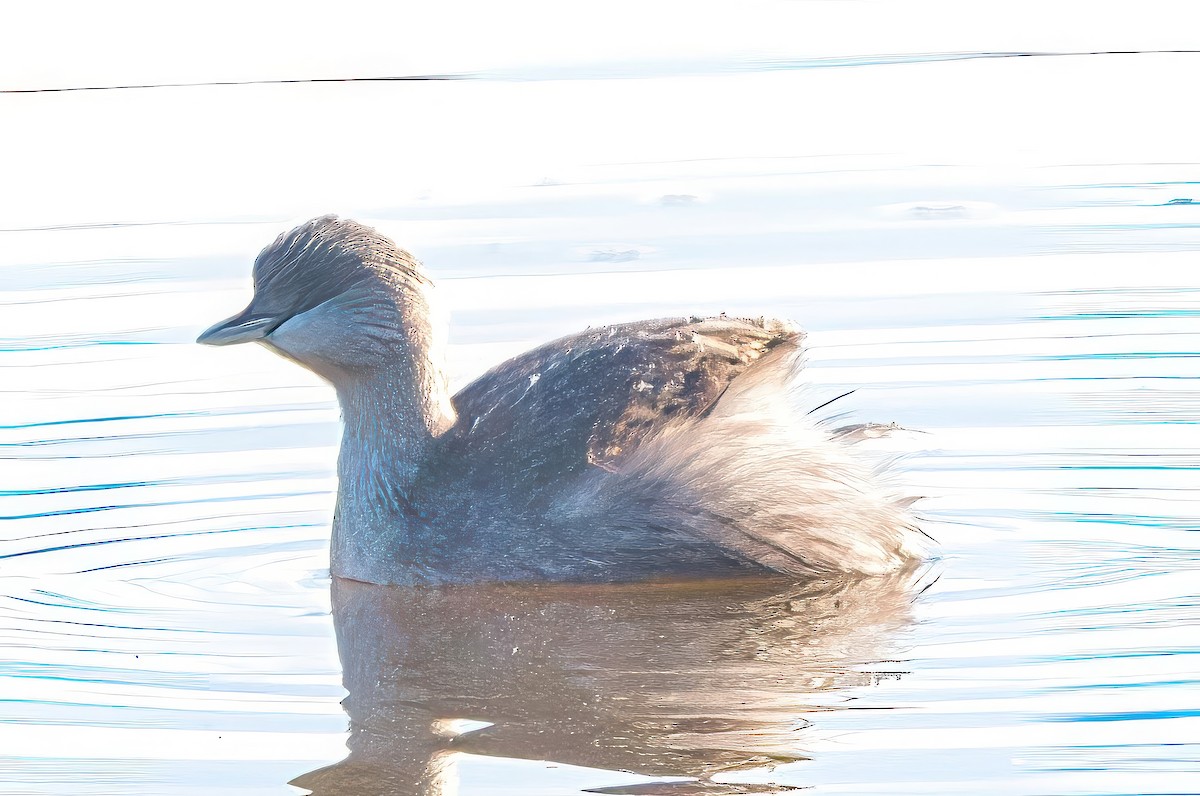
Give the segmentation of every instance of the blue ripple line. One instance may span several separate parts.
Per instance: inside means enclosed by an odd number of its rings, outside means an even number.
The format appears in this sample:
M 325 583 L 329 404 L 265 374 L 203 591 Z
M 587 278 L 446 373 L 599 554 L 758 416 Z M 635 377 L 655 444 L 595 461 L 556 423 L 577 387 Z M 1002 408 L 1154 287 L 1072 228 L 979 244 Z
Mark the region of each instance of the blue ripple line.
M 1145 711 L 1081 714 L 1043 717 L 1042 721 L 1055 722 L 1105 722 L 1143 720 L 1154 720 L 1180 718 L 1200 717 L 1200 709 L 1177 709 L 1173 710 Z
M 73 610 L 84 610 L 104 612 L 107 613 L 112 611 L 110 607 L 82 605 L 65 603 L 58 603 L 47 601 L 41 601 L 14 595 L 6 595 L 9 599 L 30 604 L 56 608 L 65 608 Z
M 262 526 L 183 532 L 167 534 L 159 534 L 140 537 L 124 537 L 66 544 L 0 555 L 0 560 L 4 560 L 32 555 L 122 542 L 143 541 L 240 532 L 257 530 L 314 527 L 323 527 L 325 523 L 301 523 L 275 526 Z
M 1143 188 L 1147 186 L 1199 185 L 1200 181 L 1188 180 L 1156 180 L 1154 181 L 1142 181 L 1131 183 L 1118 183 L 1110 182 L 1066 184 L 1056 187 L 1061 188 Z
M 282 498 L 328 494 L 324 491 L 305 491 L 307 492 L 280 493 L 257 495 L 198 498 L 188 500 L 96 506 L 26 514 L 0 516 L 0 521 L 33 519 L 45 517 L 66 516 L 93 513 L 110 510 L 150 508 L 169 506 L 187 505 L 200 503 L 233 502 L 249 500 Z M 0 559 L 7 557 L 0 555 Z
M 183 477 L 153 480 L 91 484 L 82 484 L 70 486 L 9 490 L 0 490 L 0 497 L 19 497 L 43 495 L 81 493 L 131 488 L 186 485 L 191 486 L 228 482 L 243 483 L 250 479 L 233 477 L 217 475 L 215 476 Z M 323 475 L 322 471 L 311 470 L 282 473 L 255 473 L 252 478 L 257 481 L 270 480 L 281 480 L 285 478 L 312 477 Z
M 64 420 L 42 421 L 31 423 L 4 425 L 0 425 L 1 430 L 12 430 L 78 424 L 148 419 L 170 417 L 183 417 L 204 416 L 206 412 L 192 411 L 190 412 L 164 413 L 144 415 L 113 416 L 94 418 L 84 418 Z
M 0 430 L 13 430 L 77 424 L 132 420 L 185 417 L 236 417 L 241 415 L 281 413 L 286 412 L 308 411 L 317 408 L 327 408 L 329 403 L 314 403 L 279 406 L 255 407 L 248 407 L 230 410 L 212 410 L 173 412 L 142 415 L 100 417 L 96 418 L 79 418 L 66 420 L 40 421 L 31 423 L 8 425 L 0 425 Z M 58 443 L 84 440 L 103 439 L 107 437 L 87 437 L 87 438 L 40 440 L 37 443 Z M 0 447 L 17 447 L 33 443 L 2 443 Z
M 120 680 L 109 677 L 75 677 L 29 673 L 5 673 L 7 678 L 52 682 L 97 684 L 127 686 L 134 682 L 139 682 L 135 677 L 125 680 Z M 165 689 L 188 690 L 195 688 L 199 684 L 197 675 L 189 675 L 181 682 L 160 681 L 154 684 L 155 688 Z M 189 653 L 193 655 L 201 655 L 204 653 Z M 90 651 L 106 651 L 104 650 L 86 650 Z
M 144 481 L 122 482 L 107 484 L 87 484 L 68 487 L 52 487 L 32 489 L 10 490 L 0 490 L 0 497 L 14 497 L 98 491 L 134 487 L 163 486 L 178 483 L 178 481 L 156 480 L 158 481 Z
M 1189 309 L 1151 309 L 1149 310 L 1128 310 L 1086 311 L 1064 314 L 1049 314 L 1037 316 L 1039 320 L 1054 321 L 1085 320 L 1106 320 L 1136 318 L 1190 318 L 1200 315 L 1200 311 Z
M 1200 352 L 1186 351 L 1128 351 L 1126 352 L 1109 352 L 1078 354 L 1048 355 L 1037 355 L 1027 358 L 1033 361 L 1062 361 L 1152 359 L 1156 360 L 1180 358 L 1193 358 L 1200 357 Z
M 1200 680 L 1192 679 L 1177 679 L 1171 680 L 1128 682 L 1095 683 L 1080 685 L 1052 686 L 1044 687 L 1043 691 L 1066 691 L 1070 692 L 1109 689 L 1148 688 L 1168 687 L 1172 688 L 1185 687 L 1192 687 L 1200 684 Z
M 159 341 L 141 341 L 119 340 L 110 341 L 100 340 L 87 341 L 39 346 L 0 346 L 0 353 L 12 353 L 35 352 L 102 346 L 127 346 L 160 345 L 167 344 Z
M 1194 465 L 1061 465 L 1059 466 L 1049 466 L 1049 469 L 1070 470 L 1098 470 L 1102 471 L 1109 470 L 1149 471 L 1166 470 L 1186 470 L 1190 471 L 1196 469 Z
M 836 56 L 801 59 L 763 59 L 751 61 L 750 66 L 765 70 L 794 70 L 875 66 L 885 66 L 975 60 L 1113 55 L 1156 54 L 1197 54 L 1195 50 L 1070 51 L 963 51 L 881 54 L 850 56 Z
M 74 574 L 83 574 L 107 570 L 132 566 L 139 566 L 178 560 L 179 556 L 171 556 L 149 559 L 141 559 L 134 561 L 111 564 L 80 570 Z
M 1033 656 L 1027 659 L 1031 664 L 1066 662 L 1077 662 L 1103 660 L 1149 658 L 1170 657 L 1188 655 L 1200 655 L 1200 648 L 1165 648 L 1156 650 L 1136 650 L 1073 654 L 1052 655 L 1044 656 Z

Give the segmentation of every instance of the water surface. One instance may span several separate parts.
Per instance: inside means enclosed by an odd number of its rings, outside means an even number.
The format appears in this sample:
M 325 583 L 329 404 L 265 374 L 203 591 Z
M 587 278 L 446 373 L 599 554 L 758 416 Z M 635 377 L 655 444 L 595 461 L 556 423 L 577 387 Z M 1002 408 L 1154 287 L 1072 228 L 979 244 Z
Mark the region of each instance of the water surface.
M 0 581 L 0 792 L 18 794 L 250 794 L 363 793 L 559 796 L 584 792 L 667 794 L 779 793 L 1172 794 L 1200 792 L 1196 563 L 1200 301 L 1195 279 L 1200 173 L 1188 107 L 1174 89 L 1198 56 L 1164 55 L 806 64 L 769 51 L 758 60 L 708 53 L 697 68 L 560 71 L 537 65 L 450 83 L 241 86 L 0 97 L 17 161 L 0 238 Z M 334 210 L 375 225 L 423 258 L 451 314 L 451 378 L 458 386 L 507 356 L 587 325 L 680 313 L 780 314 L 809 330 L 808 396 L 852 420 L 894 421 L 913 430 L 891 443 L 896 473 L 938 546 L 936 561 L 900 579 L 802 584 L 771 581 L 408 592 L 329 582 L 326 564 L 338 415 L 329 387 L 257 347 L 205 350 L 191 343 L 197 331 L 243 306 L 253 254 L 296 220 Z M 68 147 L 62 131 L 82 117 L 101 120 Z

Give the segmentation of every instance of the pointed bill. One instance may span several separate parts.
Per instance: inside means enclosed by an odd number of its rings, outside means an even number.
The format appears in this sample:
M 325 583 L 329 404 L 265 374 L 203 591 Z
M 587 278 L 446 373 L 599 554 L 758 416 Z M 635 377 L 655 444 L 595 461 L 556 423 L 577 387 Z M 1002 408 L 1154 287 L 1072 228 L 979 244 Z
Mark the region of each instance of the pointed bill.
M 275 318 L 254 313 L 248 310 L 216 324 L 205 331 L 197 338 L 197 343 L 218 346 L 229 345 L 260 340 L 270 333 L 277 324 Z

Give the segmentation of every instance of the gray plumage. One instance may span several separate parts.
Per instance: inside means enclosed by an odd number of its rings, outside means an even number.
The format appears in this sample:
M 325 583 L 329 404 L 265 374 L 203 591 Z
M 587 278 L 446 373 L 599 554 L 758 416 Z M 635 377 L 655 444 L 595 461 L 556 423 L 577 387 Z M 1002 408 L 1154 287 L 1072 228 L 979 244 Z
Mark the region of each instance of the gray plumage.
M 823 427 L 806 416 L 795 400 L 803 334 L 786 322 L 719 317 L 662 319 L 602 327 L 557 340 L 499 365 L 451 398 L 440 366 L 441 348 L 431 316 L 433 287 L 415 259 L 369 227 L 327 215 L 280 236 L 254 263 L 255 298 L 244 312 L 207 330 L 198 341 L 217 345 L 257 340 L 329 380 L 337 391 L 344 422 L 331 558 L 332 574 L 386 585 L 494 580 L 630 580 L 659 575 L 707 575 L 765 569 L 800 575 L 846 572 L 873 574 L 896 570 L 924 552 L 903 502 L 891 497 L 853 444 L 865 435 Z

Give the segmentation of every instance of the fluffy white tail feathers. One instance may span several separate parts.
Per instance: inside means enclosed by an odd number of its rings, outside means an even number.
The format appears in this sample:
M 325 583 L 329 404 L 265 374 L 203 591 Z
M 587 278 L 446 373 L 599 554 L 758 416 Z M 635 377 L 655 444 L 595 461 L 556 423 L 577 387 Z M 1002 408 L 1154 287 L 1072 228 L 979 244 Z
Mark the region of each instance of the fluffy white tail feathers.
M 906 501 L 893 493 L 866 448 L 857 444 L 883 426 L 831 428 L 806 415 L 797 400 L 798 372 L 804 364 L 799 344 L 782 344 L 731 383 L 726 392 L 706 415 L 679 423 L 643 443 L 602 488 L 602 502 L 617 513 L 625 505 L 643 519 L 647 512 L 665 528 L 679 528 L 714 540 L 747 558 L 782 572 L 812 575 L 851 571 L 871 575 L 894 571 L 926 554 L 922 533 L 916 528 Z

